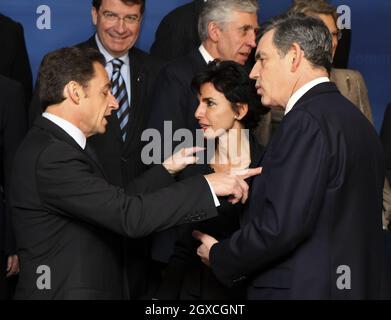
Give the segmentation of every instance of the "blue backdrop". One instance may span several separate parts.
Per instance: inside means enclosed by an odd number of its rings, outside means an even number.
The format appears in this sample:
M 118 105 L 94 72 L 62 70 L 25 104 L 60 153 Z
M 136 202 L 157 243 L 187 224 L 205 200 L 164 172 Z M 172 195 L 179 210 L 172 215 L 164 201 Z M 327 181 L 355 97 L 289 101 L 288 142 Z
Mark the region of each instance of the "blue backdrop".
M 391 0 L 333 0 L 334 5 L 347 5 L 351 8 L 352 42 L 349 67 L 360 71 L 363 75 L 368 86 L 370 101 L 372 105 L 376 128 L 380 127 L 386 104 L 391 101 L 391 86 L 389 80 L 391 73 Z M 0 12 L 23 24 L 25 31 L 25 36 L 33 71 L 35 77 L 39 64 L 44 54 L 56 48 L 75 44 L 88 38 L 94 30 L 90 19 L 91 0 L 0 0 Z M 146 11 L 140 36 L 137 46 L 142 49 L 148 51 L 154 39 L 154 33 L 163 16 L 175 7 L 191 1 L 187 0 L 146 0 Z M 260 21 L 283 12 L 290 6 L 291 0 L 260 0 Z M 51 29 L 42 29 L 44 27 Z

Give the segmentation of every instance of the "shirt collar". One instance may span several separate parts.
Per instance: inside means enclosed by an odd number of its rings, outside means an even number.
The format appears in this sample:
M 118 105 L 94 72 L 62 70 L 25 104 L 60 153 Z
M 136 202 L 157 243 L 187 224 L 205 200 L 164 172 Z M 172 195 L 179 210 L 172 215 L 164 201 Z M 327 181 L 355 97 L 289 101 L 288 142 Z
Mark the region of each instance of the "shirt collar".
M 62 129 L 75 140 L 78 145 L 84 150 L 86 145 L 86 138 L 82 131 L 74 125 L 68 121 L 58 116 L 48 112 L 45 112 L 41 115 L 50 121 L 54 123 Z
M 330 81 L 328 77 L 319 77 L 307 83 L 297 90 L 290 98 L 286 106 L 285 111 L 285 115 L 289 112 L 302 96 L 315 86 L 321 83 Z
M 210 62 L 215 60 L 209 53 L 202 44 L 201 44 L 199 48 L 199 50 L 206 63 L 209 64 Z
M 99 50 L 104 57 L 105 57 L 106 63 L 106 64 L 110 62 L 111 60 L 115 59 L 104 47 L 101 42 L 96 32 L 95 37 L 95 39 Z M 126 53 L 118 58 L 116 58 L 123 61 L 125 65 L 129 65 L 129 57 L 128 53 Z

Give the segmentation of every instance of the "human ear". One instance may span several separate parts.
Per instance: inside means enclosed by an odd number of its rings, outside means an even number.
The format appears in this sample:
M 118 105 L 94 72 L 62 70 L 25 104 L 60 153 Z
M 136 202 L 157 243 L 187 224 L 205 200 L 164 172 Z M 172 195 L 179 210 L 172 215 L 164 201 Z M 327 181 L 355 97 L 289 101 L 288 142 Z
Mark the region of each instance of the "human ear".
M 242 120 L 248 112 L 248 104 L 244 103 L 237 103 L 237 111 L 235 117 L 236 120 Z
M 81 94 L 80 89 L 81 91 L 80 85 L 78 85 L 75 81 L 71 81 L 65 86 L 64 91 L 64 97 L 69 99 L 75 104 L 79 104 L 80 102 L 80 98 Z
M 220 29 L 218 25 L 214 22 L 213 21 L 208 24 L 208 34 L 210 39 L 214 42 L 218 42 L 219 38 Z
M 95 7 L 92 7 L 91 12 L 92 21 L 95 26 L 96 26 L 97 22 L 97 17 L 98 13 Z
M 301 63 L 303 56 L 303 52 L 299 45 L 297 43 L 293 43 L 292 47 L 290 52 L 292 61 L 291 62 L 291 71 L 294 72 L 298 69 Z

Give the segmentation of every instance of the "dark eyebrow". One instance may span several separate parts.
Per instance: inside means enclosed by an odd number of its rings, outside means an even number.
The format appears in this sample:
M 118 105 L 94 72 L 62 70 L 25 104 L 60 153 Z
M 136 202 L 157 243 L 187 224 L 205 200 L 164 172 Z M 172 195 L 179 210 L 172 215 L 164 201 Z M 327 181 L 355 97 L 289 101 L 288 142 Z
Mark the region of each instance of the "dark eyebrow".
M 255 56 L 255 60 L 260 60 L 262 57 L 262 53 L 258 52 L 257 52 Z
M 214 102 L 214 99 L 211 97 L 206 97 L 202 98 L 203 103 L 204 102 L 208 102 L 210 101 Z
M 107 90 L 111 90 L 112 89 L 112 85 L 111 82 L 108 82 L 102 89 L 103 91 Z
M 255 27 L 251 25 L 247 24 L 242 26 L 238 29 L 243 29 L 245 31 L 252 29 L 257 30 L 260 28 L 257 26 Z

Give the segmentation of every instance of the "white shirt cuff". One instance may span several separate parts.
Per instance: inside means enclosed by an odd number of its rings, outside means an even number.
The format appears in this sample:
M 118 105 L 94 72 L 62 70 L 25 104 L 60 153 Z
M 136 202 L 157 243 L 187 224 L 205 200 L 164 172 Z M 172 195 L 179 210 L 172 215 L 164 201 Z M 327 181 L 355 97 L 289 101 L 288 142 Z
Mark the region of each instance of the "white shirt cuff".
M 219 202 L 218 198 L 215 193 L 207 178 L 205 177 L 206 180 L 208 184 L 212 194 L 215 206 L 215 207 L 219 207 L 220 206 L 220 202 Z

